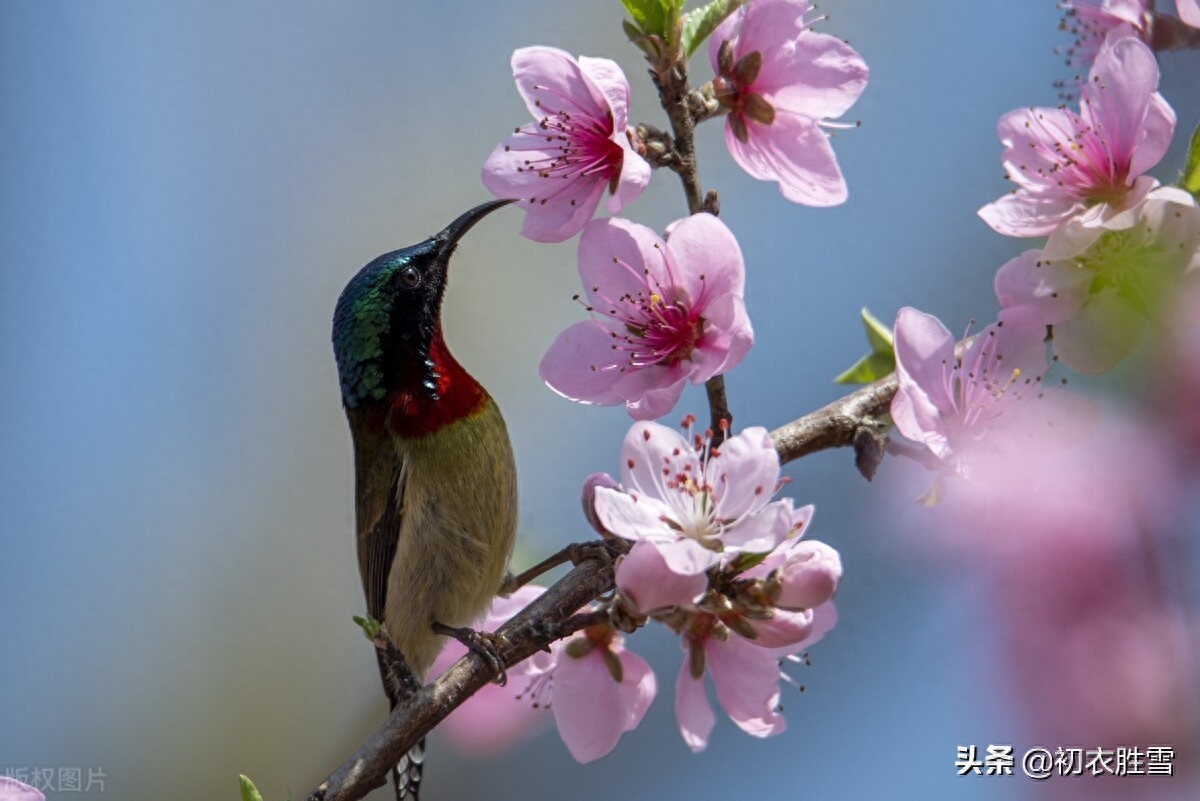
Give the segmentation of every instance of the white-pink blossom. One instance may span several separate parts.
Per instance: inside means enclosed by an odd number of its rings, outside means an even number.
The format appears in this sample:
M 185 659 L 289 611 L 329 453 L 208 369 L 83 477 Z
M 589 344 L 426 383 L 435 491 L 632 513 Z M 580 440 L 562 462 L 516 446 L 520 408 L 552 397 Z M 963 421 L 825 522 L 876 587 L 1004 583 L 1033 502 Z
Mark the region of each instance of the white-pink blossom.
M 635 419 L 654 419 L 672 410 L 687 382 L 701 383 L 736 366 L 753 343 L 753 333 L 743 301 L 745 273 L 741 251 L 732 233 L 718 218 L 704 212 L 676 222 L 665 242 L 648 228 L 620 218 L 591 221 L 585 228 L 578 247 L 578 268 L 584 289 L 583 300 L 591 319 L 572 325 L 556 338 L 538 366 L 541 377 L 555 391 L 572 400 L 603 405 L 623 404 Z
M 726 439 L 718 448 L 710 448 L 707 440 L 697 435 L 691 443 L 674 430 L 652 422 L 637 422 L 630 429 L 621 448 L 620 489 L 595 488 L 595 513 L 605 529 L 620 537 L 653 545 L 670 571 L 683 576 L 694 576 L 740 553 L 769 553 L 792 532 L 793 509 L 790 499 L 771 501 L 780 483 L 780 462 L 766 429 L 754 426 Z M 631 584 L 635 597 L 640 590 Z
M 1080 93 L 1078 113 L 1066 108 L 1031 108 L 1012 111 L 1002 117 L 997 129 L 1004 148 L 1002 159 L 1007 177 L 1018 185 L 1015 191 L 980 209 L 979 214 L 995 231 L 1009 236 L 1028 237 L 1047 235 L 1071 218 L 1078 217 L 1086 224 L 1096 225 L 1139 202 L 1158 182 L 1144 174 L 1161 160 L 1172 138 L 1176 115 L 1157 90 L 1159 73 L 1154 54 L 1136 37 L 1109 38 L 1101 50 Z
M 846 185 L 824 127 L 847 127 L 827 122 L 844 114 L 860 96 L 868 80 L 868 67 L 856 51 L 840 39 L 811 30 L 816 20 L 805 20 L 810 8 L 806 0 L 751 0 L 723 22 L 710 37 L 710 56 L 716 76 L 713 82 L 714 95 L 727 112 L 725 140 L 733 159 L 754 178 L 777 182 L 786 199 L 811 206 L 828 206 L 843 203 L 848 195 Z
M 538 242 L 562 242 L 577 233 L 593 217 L 606 188 L 611 194 L 607 207 L 614 214 L 646 188 L 650 175 L 650 165 L 633 150 L 627 128 L 629 85 L 618 65 L 609 59 L 581 57 L 577 60 L 564 51 L 551 47 L 524 47 L 513 52 L 512 67 L 517 87 L 535 121 L 517 129 L 495 149 L 483 167 L 482 179 L 486 187 L 498 197 L 515 199 L 526 214 L 521 234 Z

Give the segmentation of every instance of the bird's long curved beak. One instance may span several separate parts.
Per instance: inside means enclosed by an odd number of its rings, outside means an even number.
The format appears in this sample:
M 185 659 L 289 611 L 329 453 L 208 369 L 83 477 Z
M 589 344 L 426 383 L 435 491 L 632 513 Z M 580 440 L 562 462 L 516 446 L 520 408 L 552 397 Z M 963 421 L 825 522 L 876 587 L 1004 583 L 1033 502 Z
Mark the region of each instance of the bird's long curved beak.
M 448 258 L 460 239 L 479 221 L 493 211 L 515 201 L 508 199 L 501 199 L 487 202 L 479 205 L 463 213 L 435 236 L 441 243 L 439 254 L 443 259 Z

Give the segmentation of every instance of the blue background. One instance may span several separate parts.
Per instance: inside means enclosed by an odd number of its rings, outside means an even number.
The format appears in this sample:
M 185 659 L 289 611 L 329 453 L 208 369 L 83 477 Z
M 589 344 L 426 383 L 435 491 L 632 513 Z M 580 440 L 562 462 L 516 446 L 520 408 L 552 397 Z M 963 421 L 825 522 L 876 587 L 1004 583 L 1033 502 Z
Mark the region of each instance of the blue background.
M 333 304 L 346 279 L 376 254 L 420 240 L 487 195 L 477 175 L 492 146 L 527 117 L 507 67 L 512 49 L 534 43 L 618 59 L 634 86 L 633 119 L 663 125 L 637 52 L 622 39 L 619 3 L 246 3 L 42 2 L 0 4 L 0 546 L 0 766 L 101 766 L 107 796 L 132 799 L 236 797 L 236 774 L 248 773 L 270 799 L 302 797 L 370 732 L 385 712 L 371 651 L 348 618 L 362 609 L 353 543 L 351 452 L 328 338 Z M 886 320 L 908 303 L 942 316 L 953 331 L 994 314 L 993 271 L 1025 244 L 993 234 L 974 213 L 1005 190 L 994 124 L 1011 107 L 1058 103 L 1052 81 L 1072 75 L 1052 49 L 1068 43 L 1053 2 L 830 1 L 823 30 L 848 39 L 873 69 L 866 93 L 846 117 L 864 124 L 834 137 L 851 199 L 834 210 L 796 207 L 734 166 L 715 122 L 700 131 L 701 181 L 721 193 L 722 217 L 740 239 L 748 265 L 747 300 L 758 343 L 728 382 L 738 424 L 774 427 L 839 396 L 830 380 L 863 352 L 857 310 L 866 304 Z M 838 628 L 814 651 L 804 696 L 784 688 L 790 731 L 770 741 L 751 740 L 721 716 L 707 753 L 691 756 L 676 733 L 672 705 L 678 646 L 662 631 L 632 641 L 659 671 L 660 696 L 643 725 L 599 763 L 578 767 L 552 734 L 497 760 L 471 764 L 434 744 L 425 798 L 735 798 L 1022 799 L 1029 781 L 954 778 L 955 745 L 1015 741 L 1021 731 L 997 682 L 993 635 L 969 585 L 895 535 L 878 489 L 855 474 L 848 451 L 819 454 L 788 467 L 790 495 L 819 508 L 812 535 L 840 548 L 846 565 Z M 502 404 L 514 440 L 522 481 L 520 562 L 589 535 L 577 511 L 579 484 L 590 471 L 615 471 L 625 412 L 574 406 L 542 387 L 535 366 L 556 332 L 579 318 L 573 244 L 540 246 L 517 237 L 518 215 L 501 211 L 479 226 L 458 250 L 445 312 L 450 345 Z M 1162 89 L 1187 130 L 1200 118 L 1200 54 L 1164 54 Z M 657 228 L 686 212 L 675 176 L 663 173 L 625 215 Z M 1178 143 L 1156 174 L 1170 180 L 1183 162 Z M 703 409 L 703 392 L 692 390 L 672 417 Z M 695 59 L 694 84 L 710 77 L 707 58 Z

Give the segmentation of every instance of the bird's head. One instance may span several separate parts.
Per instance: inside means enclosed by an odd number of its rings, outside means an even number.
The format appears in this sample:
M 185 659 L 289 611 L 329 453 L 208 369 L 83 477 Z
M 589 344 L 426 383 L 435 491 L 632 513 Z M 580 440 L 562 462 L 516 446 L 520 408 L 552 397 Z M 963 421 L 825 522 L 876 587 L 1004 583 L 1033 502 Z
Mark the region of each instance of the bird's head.
M 449 260 L 462 236 L 488 213 L 512 201 L 498 199 L 478 206 L 462 214 L 442 231 L 415 245 L 383 254 L 366 265 L 349 281 L 338 300 L 333 321 L 333 342 L 344 406 L 354 409 L 366 401 L 382 401 L 394 390 L 420 393 L 430 400 L 437 400 L 439 371 L 435 349 L 440 342 L 440 312 L 447 279 Z

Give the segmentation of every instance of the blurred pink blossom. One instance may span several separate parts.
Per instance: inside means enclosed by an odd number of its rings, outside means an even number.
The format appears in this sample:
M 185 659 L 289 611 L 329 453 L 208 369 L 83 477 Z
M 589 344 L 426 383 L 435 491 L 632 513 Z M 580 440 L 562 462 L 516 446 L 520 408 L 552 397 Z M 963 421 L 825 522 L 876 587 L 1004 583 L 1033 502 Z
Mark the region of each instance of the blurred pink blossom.
M 37 789 L 10 776 L 0 776 L 0 801 L 45 801 L 45 796 Z
M 1176 6 L 1178 15 L 1183 22 L 1195 28 L 1200 28 L 1200 0 L 1176 0 Z
M 1143 174 L 1158 163 L 1166 152 L 1175 127 L 1175 113 L 1156 90 L 1160 73 L 1153 53 L 1140 40 L 1128 36 L 1108 41 L 1097 56 L 1088 79 L 1080 92 L 1079 114 L 1064 107 L 1020 109 L 1003 115 L 997 129 L 1005 149 L 1002 158 L 1007 177 L 1019 187 L 1013 192 L 980 209 L 979 214 L 995 231 L 1010 236 L 1027 237 L 1047 235 L 1073 216 L 1087 225 L 1098 225 L 1141 200 L 1158 182 Z
M 823 125 L 830 127 L 847 127 L 824 122 L 845 113 L 865 89 L 869 68 L 857 52 L 840 39 L 810 30 L 817 20 L 805 20 L 810 8 L 806 0 L 751 0 L 723 22 L 710 37 L 710 56 L 716 76 L 713 83 L 716 98 L 727 111 L 725 138 L 728 149 L 739 166 L 758 179 L 778 182 L 785 199 L 811 206 L 831 206 L 846 201 L 847 188 Z
M 541 674 L 545 667 L 538 664 L 546 655 L 539 654 L 507 670 L 509 682 L 504 686 L 489 683 L 472 696 L 445 719 L 437 729 L 455 747 L 464 753 L 479 756 L 496 754 L 537 733 L 549 723 L 549 717 L 519 696 L 532 677 Z M 542 587 L 528 585 L 517 590 L 508 598 L 497 597 L 486 615 L 472 625 L 478 630 L 491 631 L 499 627 L 544 592 Z M 435 662 L 429 675 L 438 676 L 466 653 L 466 647 L 451 638 Z
M 957 357 L 955 339 L 937 318 L 907 306 L 898 312 L 895 327 L 896 370 L 899 386 L 890 408 L 897 430 L 907 438 L 925 445 L 950 474 L 972 479 L 983 464 L 1001 460 L 1016 450 L 1054 448 L 1079 438 L 1079 427 L 1092 417 L 1085 400 L 1063 390 L 1044 391 L 1043 378 L 1049 366 L 1043 323 L 1033 311 L 1019 307 L 1001 312 L 998 322 L 983 329 Z
M 647 227 L 623 219 L 595 220 L 586 226 L 578 248 L 578 266 L 591 319 L 573 325 L 557 336 L 539 365 L 540 376 L 553 390 L 571 400 L 604 405 L 624 403 L 632 417 L 642 420 L 659 417 L 672 409 L 687 382 L 701 383 L 738 365 L 753 342 L 753 333 L 743 302 L 744 266 L 740 249 L 728 227 L 706 212 L 676 222 L 666 243 Z
M 1034 309 L 1042 323 L 1053 327 L 1053 349 L 1063 362 L 1083 374 L 1105 373 L 1137 347 L 1147 322 L 1164 324 L 1169 314 L 1168 300 L 1180 296 L 1200 272 L 1200 209 L 1189 193 L 1173 187 L 1159 187 L 1132 208 L 1093 226 L 1071 221 L 1053 234 L 1043 250 L 1028 250 L 1002 266 L 994 279 L 997 297 L 1002 307 Z
M 614 214 L 644 190 L 650 180 L 650 165 L 633 150 L 626 127 L 630 87 L 618 65 L 609 59 L 581 57 L 577 60 L 564 51 L 549 47 L 529 47 L 516 50 L 511 60 L 516 85 L 535 121 L 519 128 L 495 149 L 485 164 L 482 176 L 485 186 L 498 197 L 516 199 L 526 214 L 521 234 L 538 242 L 560 242 L 575 236 L 594 215 L 605 188 L 611 193 L 607 209 Z

